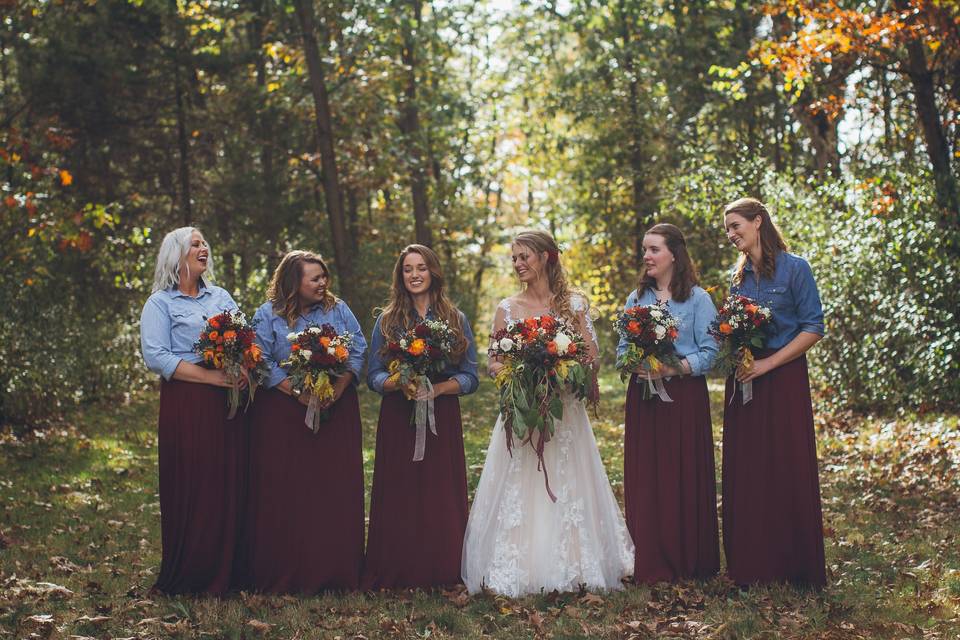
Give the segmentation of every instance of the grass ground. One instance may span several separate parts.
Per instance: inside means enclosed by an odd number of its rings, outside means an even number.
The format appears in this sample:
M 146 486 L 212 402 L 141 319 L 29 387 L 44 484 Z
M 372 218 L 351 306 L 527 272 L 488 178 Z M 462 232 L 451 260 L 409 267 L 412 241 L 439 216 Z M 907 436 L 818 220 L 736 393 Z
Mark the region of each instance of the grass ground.
M 886 420 L 823 415 L 817 425 L 823 495 L 829 587 L 820 593 L 777 585 L 740 591 L 723 578 L 649 588 L 630 586 L 617 594 L 554 593 L 515 600 L 487 595 L 468 597 L 462 590 L 285 597 L 241 594 L 225 599 L 148 596 L 160 560 L 156 457 L 156 396 L 148 394 L 127 404 L 95 405 L 70 417 L 61 426 L 19 438 L 5 433 L 0 442 L 0 638 L 448 638 L 787 638 L 960 638 L 960 425 L 955 415 Z M 604 398 L 594 428 L 615 493 L 622 498 L 622 439 L 623 387 L 613 375 L 603 379 Z M 477 483 L 497 405 L 492 385 L 485 380 L 479 392 L 464 401 L 465 438 L 471 495 Z M 371 479 L 378 397 L 366 391 L 362 396 L 367 487 Z M 720 388 L 712 384 L 719 461 Z

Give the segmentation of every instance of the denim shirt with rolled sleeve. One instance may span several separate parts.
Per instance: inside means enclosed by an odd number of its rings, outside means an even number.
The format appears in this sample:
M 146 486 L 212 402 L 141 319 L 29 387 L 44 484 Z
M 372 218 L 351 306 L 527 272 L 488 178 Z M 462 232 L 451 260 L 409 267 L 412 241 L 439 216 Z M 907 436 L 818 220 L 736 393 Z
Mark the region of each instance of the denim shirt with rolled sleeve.
M 350 333 L 353 339 L 350 346 L 347 367 L 355 375 L 354 384 L 358 383 L 361 377 L 367 343 L 359 323 L 346 303 L 338 299 L 333 307 L 328 312 L 320 305 L 316 305 L 298 318 L 293 327 L 289 326 L 286 319 L 276 313 L 271 302 L 266 302 L 257 309 L 253 320 L 256 333 L 256 341 L 263 349 L 264 359 L 269 366 L 270 372 L 263 384 L 269 388 L 274 387 L 288 377 L 286 370 L 279 365 L 291 354 L 291 342 L 287 339 L 288 334 L 302 332 L 310 326 L 328 324 L 332 326 L 338 334 Z
M 143 308 L 140 321 L 141 350 L 147 368 L 170 381 L 181 360 L 194 364 L 202 363 L 202 357 L 193 351 L 193 347 L 206 325 L 206 319 L 224 312 L 236 310 L 238 306 L 226 290 L 212 285 L 202 285 L 196 297 L 184 294 L 175 288 L 154 292 L 148 299 Z
M 780 349 L 791 341 L 801 332 L 808 332 L 823 336 L 825 332 L 824 315 L 816 283 L 809 263 L 801 257 L 785 252 L 779 252 L 775 262 L 775 271 L 772 278 L 762 277 L 758 279 L 750 259 L 746 263 L 741 284 L 731 284 L 731 293 L 748 297 L 771 309 L 773 316 L 773 329 L 767 333 L 765 348 Z
M 458 395 L 465 395 L 475 392 L 479 385 L 477 351 L 471 326 L 463 312 L 458 312 L 467 344 L 467 348 L 460 363 L 448 363 L 443 373 L 451 379 L 456 380 L 459 385 L 460 390 Z M 370 389 L 382 395 L 384 394 L 384 384 L 389 377 L 382 351 L 386 341 L 380 329 L 381 315 L 376 321 L 371 338 L 367 383 Z M 432 311 L 428 309 L 427 316 L 428 320 L 433 317 Z
M 680 323 L 678 336 L 674 344 L 677 354 L 688 361 L 692 376 L 705 375 L 710 371 L 718 350 L 717 342 L 707 331 L 718 312 L 709 294 L 699 286 L 694 286 L 689 297 L 685 301 L 669 300 L 667 304 L 670 313 L 679 319 Z M 646 288 L 640 296 L 635 289 L 628 297 L 623 310 L 636 306 L 648 306 L 656 303 L 656 295 L 650 288 Z M 621 337 L 617 347 L 617 356 L 621 356 L 627 349 L 629 344 L 625 338 Z

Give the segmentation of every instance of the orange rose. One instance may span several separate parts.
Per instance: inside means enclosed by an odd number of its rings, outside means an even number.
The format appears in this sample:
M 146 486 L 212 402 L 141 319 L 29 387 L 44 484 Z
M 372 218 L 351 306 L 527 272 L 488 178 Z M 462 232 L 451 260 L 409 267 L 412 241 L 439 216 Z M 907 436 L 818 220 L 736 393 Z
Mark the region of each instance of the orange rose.
M 527 328 L 532 331 L 537 329 L 537 320 L 532 317 L 530 318 L 526 318 L 524 322 Z
M 425 341 L 421 339 L 417 339 L 413 341 L 408 349 L 408 351 L 411 355 L 418 356 L 422 354 L 426 347 Z
M 731 333 L 732 333 L 732 328 L 729 324 L 724 322 L 719 325 L 719 329 L 722 334 L 727 335 Z
M 551 316 L 543 316 L 540 323 L 543 328 L 549 331 L 555 326 L 555 319 Z
M 324 348 L 329 347 L 330 343 L 330 338 L 325 336 L 321 336 L 319 340 L 320 345 L 324 347 Z
M 220 328 L 220 324 L 218 320 L 215 318 L 211 318 L 209 321 L 210 326 L 211 326 L 215 328 Z
M 558 351 L 557 344 L 553 341 L 549 341 L 546 346 L 548 353 L 553 355 L 557 355 Z
M 295 343 L 291 345 L 291 351 L 298 351 L 302 348 L 301 347 L 300 345 Z
M 577 350 L 577 346 L 575 343 L 571 343 L 568 347 L 567 350 L 567 354 L 572 355 L 576 354 L 578 349 Z
M 752 304 L 748 304 L 744 307 L 746 312 L 752 315 L 754 314 L 758 311 L 758 307 L 756 305 Z
M 236 332 L 233 330 L 228 330 L 223 333 L 223 338 L 228 341 L 234 340 L 236 337 Z
M 219 337 L 219 333 L 216 331 L 211 331 L 208 336 L 210 340 L 216 341 Z
M 342 345 L 337 345 L 335 348 L 335 356 L 338 361 L 342 362 L 347 360 L 349 353 L 347 348 Z
M 639 334 L 641 331 L 641 327 L 639 322 L 635 321 L 630 321 L 627 326 L 627 330 L 631 333 L 635 334 Z

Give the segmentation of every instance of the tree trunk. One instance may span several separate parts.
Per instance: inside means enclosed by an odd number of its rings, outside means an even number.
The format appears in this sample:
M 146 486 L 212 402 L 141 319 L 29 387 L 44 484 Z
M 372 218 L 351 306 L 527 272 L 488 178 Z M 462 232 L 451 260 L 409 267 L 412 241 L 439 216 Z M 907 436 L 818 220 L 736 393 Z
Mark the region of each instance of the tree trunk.
M 349 249 L 342 194 L 340 190 L 331 115 L 324 71 L 318 45 L 312 0 L 293 0 L 302 32 L 302 37 L 310 84 L 315 104 L 316 134 L 316 146 L 321 159 L 324 197 L 329 221 L 335 261 L 338 269 L 340 294 L 347 300 L 353 299 L 354 285 L 352 256 Z
M 428 246 L 432 246 L 432 236 L 429 221 L 430 214 L 427 190 L 427 179 L 421 127 L 417 99 L 417 66 L 418 62 L 416 54 L 417 44 L 413 28 L 419 34 L 421 26 L 422 12 L 422 0 L 408 0 L 413 13 L 414 27 L 410 27 L 404 11 L 403 18 L 403 44 L 401 54 L 402 61 L 407 73 L 402 101 L 399 127 L 406 140 L 410 166 L 410 178 L 416 242 Z
M 933 73 L 928 67 L 926 56 L 922 43 L 915 38 L 906 42 L 907 58 L 904 68 L 913 88 L 917 118 L 922 130 L 927 153 L 933 169 L 937 203 L 940 208 L 940 222 L 942 227 L 960 229 L 960 200 L 958 196 L 957 180 L 953 173 L 951 165 L 950 148 L 944 131 L 940 114 L 936 101 Z M 904 11 L 908 4 L 902 0 L 898 0 L 897 7 Z
M 179 21 L 178 8 L 176 0 L 172 0 L 171 4 L 173 13 L 171 18 L 175 32 L 175 49 L 172 55 L 174 76 L 178 147 L 179 155 L 179 201 L 183 227 L 193 223 L 190 165 L 190 153 L 187 129 L 187 114 L 184 85 L 182 76 L 180 56 L 184 53 L 186 46 L 183 28 Z

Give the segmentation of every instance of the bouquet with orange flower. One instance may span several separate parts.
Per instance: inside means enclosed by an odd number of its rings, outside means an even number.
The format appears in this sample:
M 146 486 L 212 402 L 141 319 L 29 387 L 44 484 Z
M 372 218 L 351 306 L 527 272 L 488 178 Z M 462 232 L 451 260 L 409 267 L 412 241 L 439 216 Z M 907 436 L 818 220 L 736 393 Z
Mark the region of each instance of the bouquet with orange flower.
M 326 406 L 333 400 L 335 393 L 331 379 L 342 375 L 348 371 L 349 348 L 353 339 L 350 333 L 338 334 L 333 326 L 326 323 L 320 326 L 312 325 L 300 332 L 292 332 L 286 336 L 291 345 L 291 352 L 289 357 L 280 364 L 284 367 L 288 367 L 288 375 L 291 380 L 291 387 L 299 393 L 306 392 L 311 394 L 305 418 L 305 425 L 315 433 L 319 430 L 320 424 L 327 416 Z
M 578 400 L 585 398 L 589 390 L 588 367 L 588 355 L 583 337 L 564 320 L 550 315 L 542 315 L 512 322 L 492 335 L 488 355 L 492 358 L 499 358 L 504 365 L 495 378 L 500 394 L 500 410 L 503 418 L 508 450 L 512 450 L 514 436 L 523 445 L 529 443 L 537 453 L 539 469 L 544 471 L 546 489 L 551 500 L 556 501 L 556 496 L 552 493 L 543 460 L 544 445 L 555 434 L 555 423 L 563 417 L 562 390 L 567 386 Z
M 203 365 L 209 368 L 224 370 L 231 385 L 228 389 L 228 419 L 233 419 L 239 407 L 241 396 L 241 381 L 246 381 L 244 392 L 247 397 L 247 407 L 253 401 L 257 385 L 268 376 L 269 368 L 263 359 L 261 347 L 254 342 L 255 334 L 254 328 L 248 323 L 243 313 L 239 311 L 226 311 L 208 319 L 205 327 L 194 346 L 194 351 L 203 358 Z
M 658 302 L 652 305 L 635 306 L 625 310 L 618 315 L 615 324 L 618 334 L 628 342 L 627 350 L 617 359 L 616 365 L 622 381 L 629 377 L 636 368 L 643 367 L 656 374 L 664 365 L 679 366 L 679 359 L 675 351 L 674 344 L 679 334 L 680 320 L 671 314 L 665 302 Z M 645 400 L 657 395 L 663 402 L 672 402 L 661 379 L 653 380 L 648 379 L 646 386 L 641 385 L 641 397 Z
M 750 371 L 755 360 L 751 348 L 761 348 L 765 345 L 766 333 L 772 322 L 772 313 L 770 309 L 760 305 L 753 299 L 740 295 L 730 295 L 725 299 L 708 331 L 719 342 L 719 350 L 713 367 L 725 376 L 735 371 Z M 752 398 L 752 382 L 742 383 L 743 404 L 748 403 Z
M 434 400 L 430 398 L 423 400 L 418 399 L 419 393 L 432 391 L 432 385 L 428 374 L 443 372 L 447 365 L 455 340 L 454 332 L 446 322 L 433 319 L 426 319 L 417 323 L 412 329 L 395 341 L 389 342 L 386 347 L 390 377 L 401 389 L 408 399 L 417 401 L 410 421 L 417 427 L 413 461 L 422 461 L 425 453 L 426 431 L 428 426 L 433 434 L 437 435 L 435 421 Z

